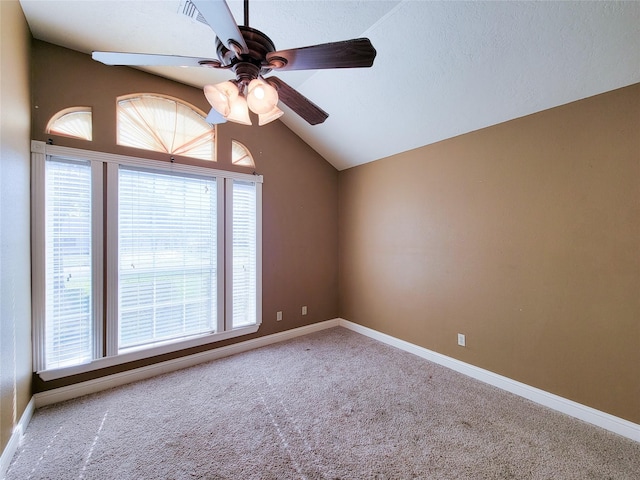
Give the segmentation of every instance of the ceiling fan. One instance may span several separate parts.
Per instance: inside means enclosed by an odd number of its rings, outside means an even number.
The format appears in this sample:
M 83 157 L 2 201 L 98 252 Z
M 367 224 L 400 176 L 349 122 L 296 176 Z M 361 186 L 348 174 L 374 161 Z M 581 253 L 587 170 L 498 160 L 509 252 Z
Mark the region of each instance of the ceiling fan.
M 321 124 L 328 118 L 328 114 L 285 82 L 274 76 L 264 77 L 272 71 L 372 67 L 376 52 L 369 39 L 361 38 L 277 51 L 274 44 L 264 33 L 248 26 L 249 2 L 244 0 L 244 26 L 237 25 L 225 0 L 190 0 L 217 35 L 216 44 L 217 59 L 153 54 L 93 51 L 93 59 L 108 65 L 143 66 L 192 66 L 231 70 L 235 75 L 235 79 L 217 84 L 204 86 L 204 94 L 213 108 L 206 120 L 212 124 L 228 121 L 251 125 L 248 109 L 259 115 L 259 124 L 263 125 L 280 117 L 284 113 L 277 107 L 278 99 L 311 125 Z

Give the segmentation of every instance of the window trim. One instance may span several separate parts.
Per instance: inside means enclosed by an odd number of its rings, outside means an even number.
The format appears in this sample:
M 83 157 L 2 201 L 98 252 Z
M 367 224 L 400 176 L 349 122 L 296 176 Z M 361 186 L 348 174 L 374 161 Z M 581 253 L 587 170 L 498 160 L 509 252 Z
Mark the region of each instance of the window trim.
M 32 159 L 32 248 L 33 302 L 34 368 L 42 380 L 46 381 L 126 363 L 216 342 L 257 332 L 262 321 L 262 176 L 216 169 L 79 149 L 48 144 L 34 139 L 31 143 Z M 116 288 L 118 276 L 118 260 L 116 255 L 108 255 L 106 263 L 102 266 L 106 245 L 117 244 L 117 184 L 118 168 L 120 164 L 171 172 L 202 175 L 216 178 L 219 184 L 237 179 L 256 183 L 256 239 L 257 245 L 256 264 L 256 324 L 227 330 L 220 328 L 216 332 L 193 336 L 187 339 L 159 343 L 155 345 L 118 354 L 118 340 L 117 323 L 112 316 L 117 316 L 118 293 Z M 37 346 L 44 344 L 45 328 L 45 258 L 46 254 L 44 228 L 45 182 L 44 171 L 46 158 L 52 156 L 92 162 L 92 195 L 94 220 L 92 226 L 95 242 L 92 262 L 95 266 L 93 275 L 94 313 L 98 328 L 94 338 L 97 358 L 87 363 L 42 371 L 44 351 Z M 220 247 L 218 252 L 220 265 L 228 264 L 232 249 L 225 252 Z M 218 299 L 225 299 L 224 274 L 218 276 Z M 221 240 L 226 233 L 224 222 L 218 222 L 218 235 Z M 218 327 L 225 327 L 224 316 L 218 315 Z M 103 215 L 105 210 L 110 213 L 103 231 Z M 107 192 L 103 188 L 103 170 L 107 181 Z M 223 188 L 218 188 L 219 201 L 225 193 Z M 100 334 L 105 328 L 106 321 L 106 339 Z M 102 294 L 104 285 L 107 293 L 104 299 Z M 104 319 L 102 313 L 106 308 L 106 315 Z M 106 244 L 102 243 L 105 234 Z M 102 352 L 104 343 L 106 350 Z

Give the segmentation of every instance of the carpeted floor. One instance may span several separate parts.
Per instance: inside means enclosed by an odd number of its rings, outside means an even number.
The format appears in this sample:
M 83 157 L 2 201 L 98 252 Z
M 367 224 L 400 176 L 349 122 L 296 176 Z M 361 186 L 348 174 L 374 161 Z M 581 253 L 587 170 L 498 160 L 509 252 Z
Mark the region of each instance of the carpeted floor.
M 427 479 L 640 479 L 640 444 L 550 410 L 427 361 L 342 328 L 336 328 L 37 410 L 7 473 L 7 480 L 42 479 Z

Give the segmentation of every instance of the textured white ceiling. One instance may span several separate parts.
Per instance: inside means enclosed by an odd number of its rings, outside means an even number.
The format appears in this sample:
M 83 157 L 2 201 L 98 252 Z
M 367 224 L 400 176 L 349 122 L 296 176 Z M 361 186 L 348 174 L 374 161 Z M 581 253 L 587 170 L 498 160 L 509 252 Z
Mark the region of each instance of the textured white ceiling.
M 337 168 L 344 169 L 640 81 L 640 2 L 519 2 L 399 1 L 251 0 L 249 25 L 266 33 L 275 43 L 277 50 L 368 36 L 378 52 L 373 68 L 283 72 L 277 75 L 331 114 L 325 124 L 310 126 L 286 109 L 281 120 Z M 205 25 L 179 13 L 180 1 L 20 0 L 34 37 L 86 53 L 96 50 L 170 54 L 215 58 L 215 34 Z M 198 87 L 230 78 L 229 72 L 207 69 L 153 68 L 152 72 Z M 228 1 L 237 23 L 243 23 L 242 1 Z

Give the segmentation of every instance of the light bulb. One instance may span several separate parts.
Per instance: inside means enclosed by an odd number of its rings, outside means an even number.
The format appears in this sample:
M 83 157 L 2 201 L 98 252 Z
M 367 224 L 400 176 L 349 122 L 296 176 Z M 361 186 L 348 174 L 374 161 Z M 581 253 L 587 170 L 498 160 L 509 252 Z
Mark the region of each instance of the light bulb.
M 277 106 L 278 100 L 278 95 L 275 88 L 263 80 L 259 79 L 254 79 L 249 84 L 247 98 L 248 107 L 255 113 L 259 115 L 269 113 L 273 108 Z
M 260 85 L 254 89 L 253 93 L 257 99 L 261 100 L 264 99 L 265 95 L 265 93 L 263 87 Z

